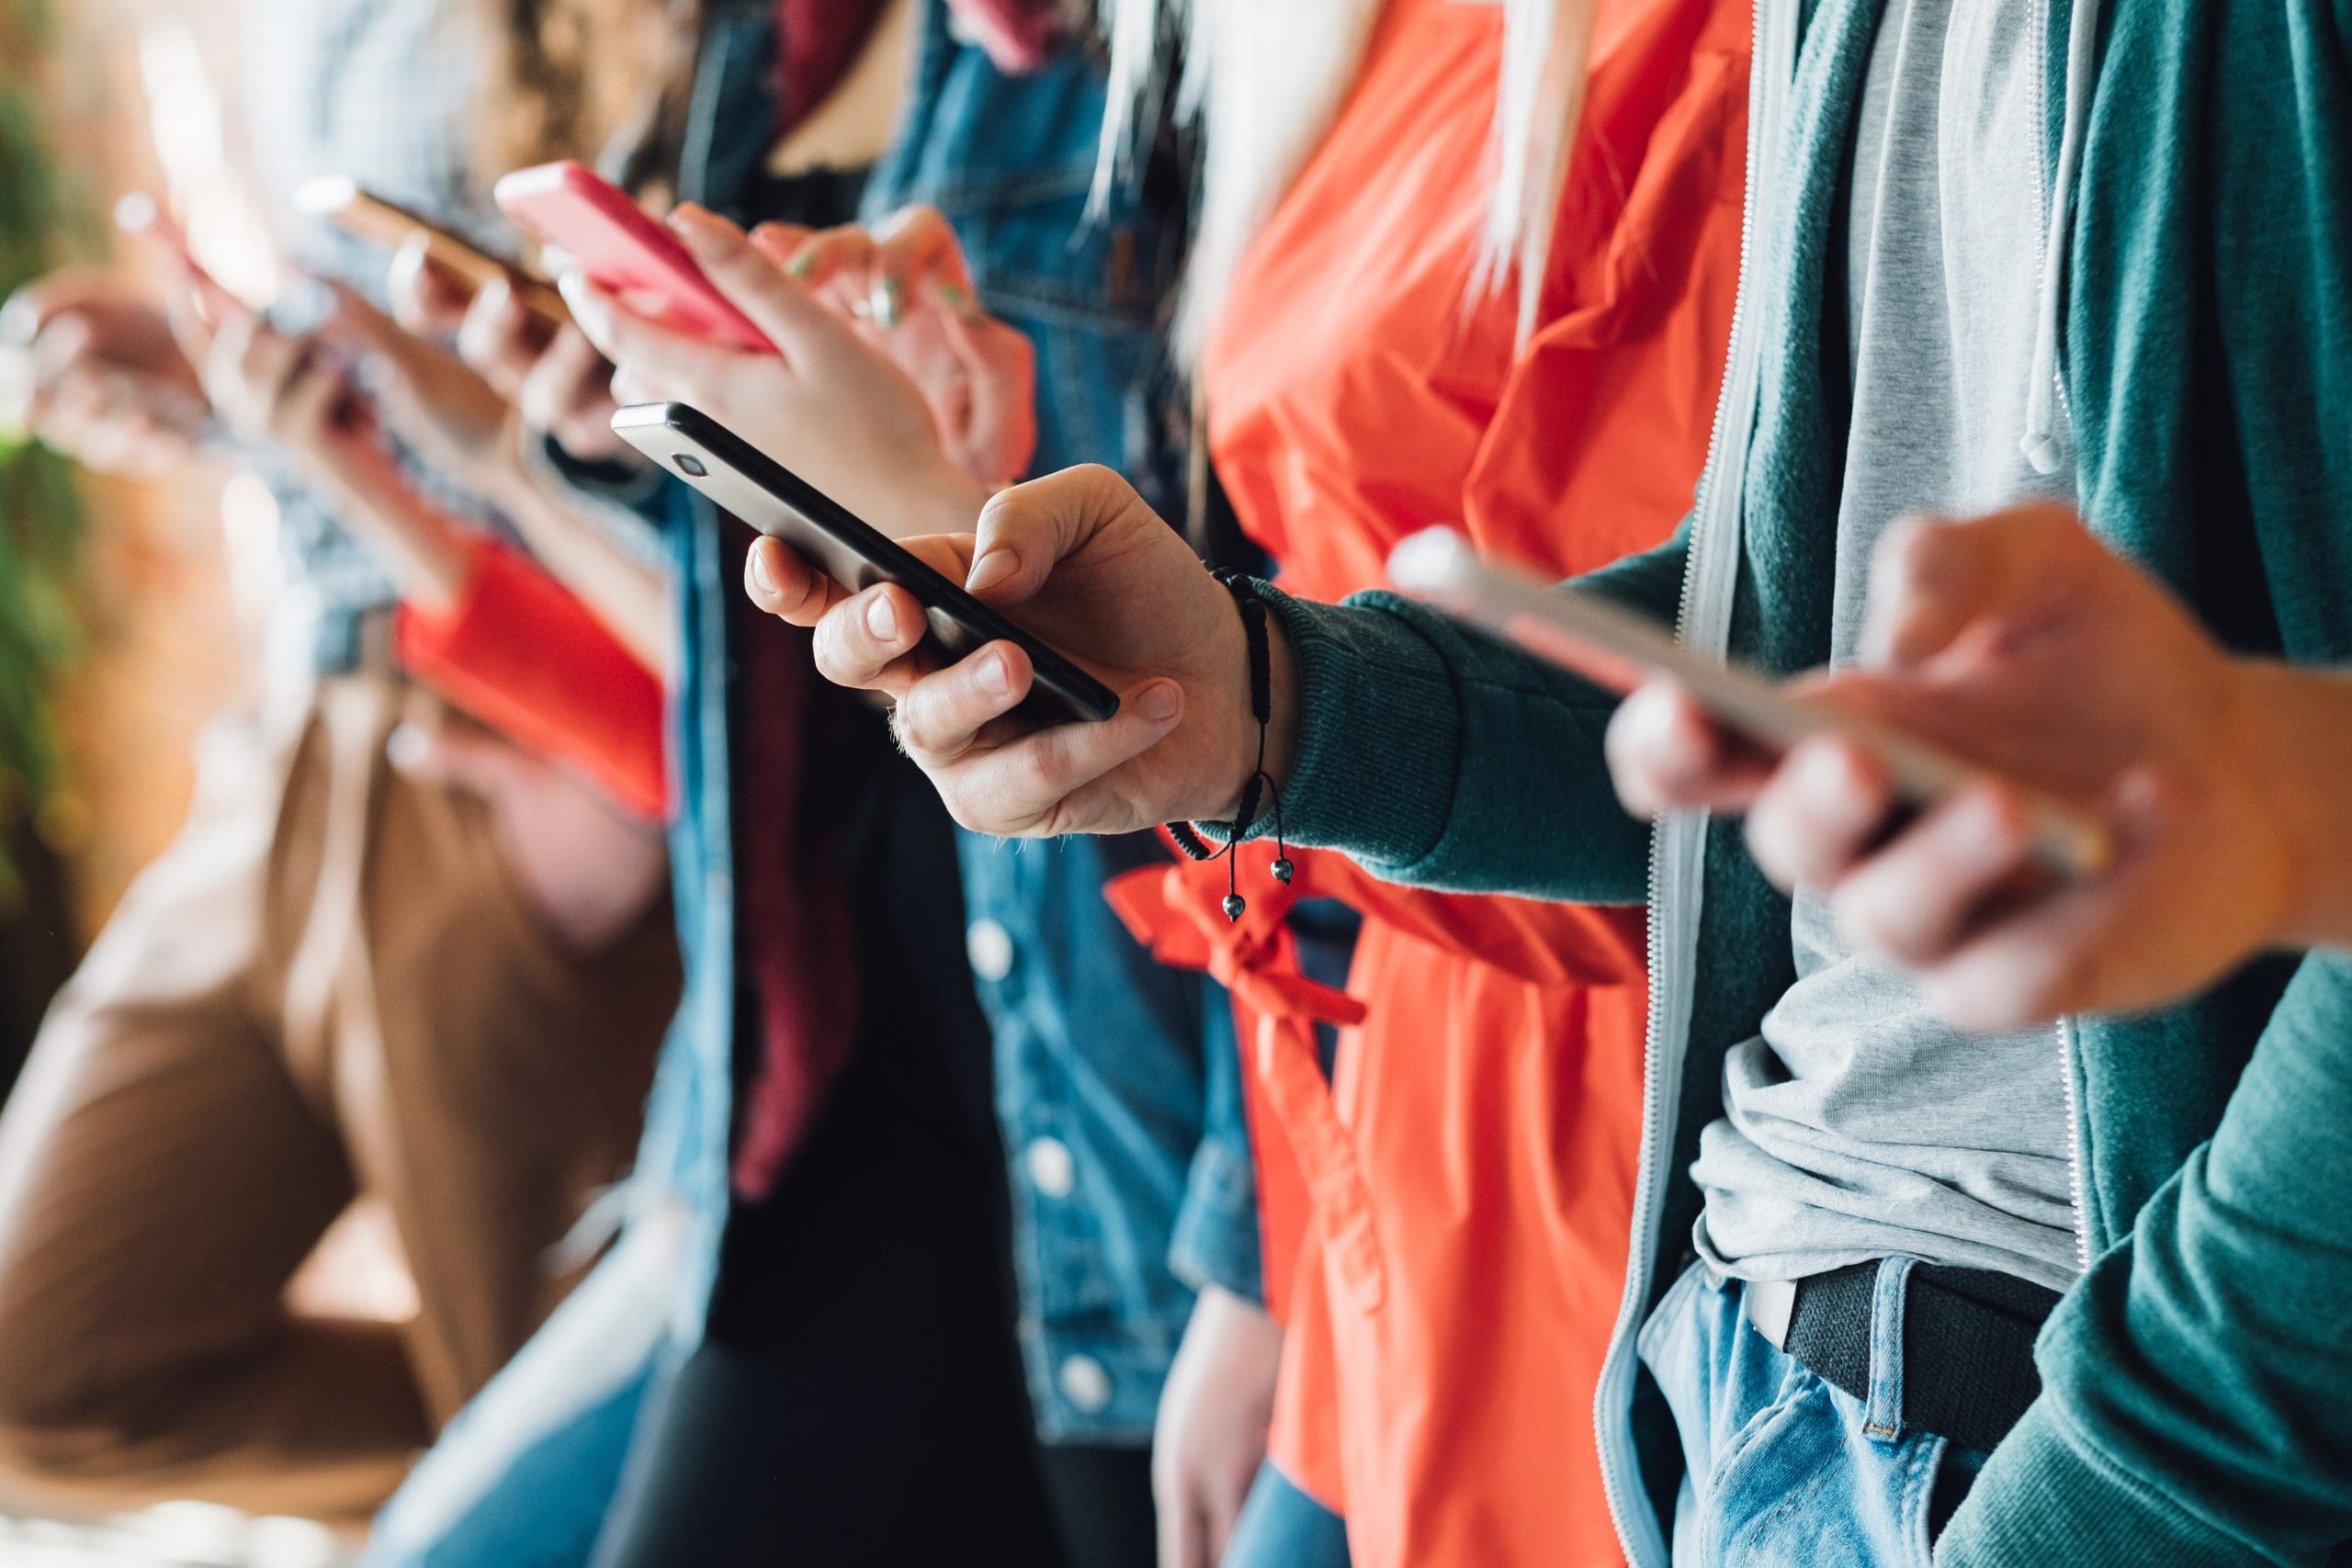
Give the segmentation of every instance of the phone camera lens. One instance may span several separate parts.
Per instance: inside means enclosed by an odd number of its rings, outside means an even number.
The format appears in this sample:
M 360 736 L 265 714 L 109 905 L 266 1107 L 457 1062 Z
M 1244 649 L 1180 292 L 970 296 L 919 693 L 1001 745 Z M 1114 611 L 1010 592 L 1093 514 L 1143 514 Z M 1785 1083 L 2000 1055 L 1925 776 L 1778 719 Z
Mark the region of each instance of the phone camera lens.
M 690 455 L 680 454 L 674 456 L 673 460 L 679 470 L 689 477 L 697 478 L 707 477 L 707 468 L 699 459 Z

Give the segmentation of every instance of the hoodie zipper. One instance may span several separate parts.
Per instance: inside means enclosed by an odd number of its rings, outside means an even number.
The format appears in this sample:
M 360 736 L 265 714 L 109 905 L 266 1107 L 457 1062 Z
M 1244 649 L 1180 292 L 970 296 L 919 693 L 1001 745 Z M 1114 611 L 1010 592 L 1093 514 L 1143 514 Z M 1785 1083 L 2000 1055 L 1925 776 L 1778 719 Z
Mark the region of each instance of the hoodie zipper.
M 2081 1116 L 2075 1074 L 2077 1054 L 2075 1025 L 2071 1019 L 2061 1019 L 2056 1025 L 2059 1039 L 2066 1127 L 2069 1201 L 2072 1213 L 2077 1272 L 2087 1272 L 2092 1259 L 2092 1244 L 2089 1233 L 2085 1180 L 2086 1159 L 2084 1145 L 2084 1122 Z
M 2075 1070 L 2077 1052 L 2073 1020 L 2061 1019 L 2056 1025 L 2064 1106 L 2069 1202 L 2078 1272 L 2087 1272 L 2091 1258 L 2085 1182 L 2086 1164 Z M 2035 8 L 2032 29 L 2040 43 L 2041 122 L 2047 125 L 2051 0 L 2040 0 Z M 2042 220 L 2044 248 L 2063 243 L 2057 228 L 2066 204 L 2054 187 L 2057 170 L 2052 169 L 2043 181 Z M 2061 366 L 2053 363 L 2051 378 L 2059 423 L 2056 431 L 2072 446 L 2073 423 Z M 2037 300 L 2037 319 L 2049 309 L 2052 281 L 2046 275 L 2042 284 L 2043 297 Z M 2062 97 L 2072 91 L 2071 76 L 2062 89 Z M 2074 0 L 2077 4 L 2091 4 L 2094 0 Z M 2066 68 L 2072 69 L 2071 50 Z M 2070 38 L 2074 19 L 2069 14 Z
M 1668 819 L 1654 832 L 1649 874 L 1649 1010 L 1645 1034 L 1643 1123 L 1623 1296 L 1596 1392 L 1596 1440 L 1607 1504 L 1629 1562 L 1662 1568 L 1669 1559 L 1666 1540 L 1639 1479 L 1629 1435 L 1636 1337 L 1651 1287 L 1655 1236 L 1679 1100 L 1680 1065 L 1687 1043 L 1707 818 L 1697 814 Z M 1754 55 L 1738 282 L 1726 366 L 1704 472 L 1696 501 L 1677 627 L 1679 639 L 1721 653 L 1727 643 L 1730 577 L 1715 567 L 1724 533 L 1737 544 L 1748 434 L 1760 388 L 1761 355 L 1752 305 L 1758 181 L 1767 150 L 1778 141 L 1779 113 L 1794 72 L 1798 18 L 1793 0 L 1756 0 L 1751 47 Z

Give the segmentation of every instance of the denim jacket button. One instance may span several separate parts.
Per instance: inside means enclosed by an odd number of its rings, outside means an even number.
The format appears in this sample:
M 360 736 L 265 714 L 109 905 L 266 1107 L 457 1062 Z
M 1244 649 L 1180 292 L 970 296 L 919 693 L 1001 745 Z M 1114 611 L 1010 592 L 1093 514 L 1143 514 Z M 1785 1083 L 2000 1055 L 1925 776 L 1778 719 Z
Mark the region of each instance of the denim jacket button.
M 1029 1143 L 1024 1154 L 1024 1163 L 1031 1183 L 1041 1195 L 1051 1199 L 1064 1199 L 1070 1195 L 1075 1186 L 1075 1161 L 1071 1149 L 1059 1139 L 1045 1136 Z
M 1085 1414 L 1098 1413 L 1108 1406 L 1113 1395 L 1112 1381 L 1106 1369 L 1091 1357 L 1072 1356 L 1062 1363 L 1057 1379 L 1061 1393 L 1074 1407 Z
M 992 919 L 983 918 L 971 922 L 967 932 L 967 956 L 974 974 L 983 982 L 994 983 L 1003 981 L 1012 972 L 1014 955 L 1014 946 L 1011 935 L 1003 925 Z

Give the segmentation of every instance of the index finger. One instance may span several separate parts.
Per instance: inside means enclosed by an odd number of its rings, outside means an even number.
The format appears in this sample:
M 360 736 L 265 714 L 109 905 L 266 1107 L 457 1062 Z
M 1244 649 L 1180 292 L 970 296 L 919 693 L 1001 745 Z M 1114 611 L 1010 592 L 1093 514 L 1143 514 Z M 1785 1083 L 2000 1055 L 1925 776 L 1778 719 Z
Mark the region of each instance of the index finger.
M 537 323 L 506 285 L 494 283 L 473 296 L 454 341 L 459 357 L 509 400 L 516 399 L 548 342 Z
M 772 247 L 756 243 L 730 223 L 693 203 L 680 205 L 669 223 L 714 287 L 767 336 L 788 362 L 806 362 L 844 341 L 850 331 L 838 315 L 777 264 Z
M 1771 778 L 1774 761 L 1719 727 L 1689 694 L 1668 679 L 1646 683 L 1621 705 L 1607 728 L 1605 752 L 1619 797 L 1630 814 L 1645 819 L 1674 810 L 1743 808 Z
M 388 269 L 386 288 L 394 318 L 407 331 L 451 338 L 460 330 L 479 291 L 475 286 L 433 258 L 429 242 L 424 235 L 413 235 L 397 249 Z
M 752 541 L 746 561 L 746 589 L 755 604 L 797 626 L 811 627 L 831 608 L 850 595 L 848 590 L 782 540 L 764 536 Z M 972 535 L 920 536 L 900 542 L 903 547 L 952 581 L 960 581 L 968 570 L 973 545 Z
M 620 369 L 672 396 L 707 397 L 709 389 L 743 360 L 763 357 L 711 344 L 692 334 L 680 333 L 638 313 L 576 271 L 566 271 L 560 282 L 561 292 L 572 312 L 576 328 L 597 351 Z
M 757 607 L 792 625 L 812 629 L 832 607 L 847 597 L 847 591 L 821 570 L 775 538 L 763 536 L 752 542 L 745 564 L 745 592 Z

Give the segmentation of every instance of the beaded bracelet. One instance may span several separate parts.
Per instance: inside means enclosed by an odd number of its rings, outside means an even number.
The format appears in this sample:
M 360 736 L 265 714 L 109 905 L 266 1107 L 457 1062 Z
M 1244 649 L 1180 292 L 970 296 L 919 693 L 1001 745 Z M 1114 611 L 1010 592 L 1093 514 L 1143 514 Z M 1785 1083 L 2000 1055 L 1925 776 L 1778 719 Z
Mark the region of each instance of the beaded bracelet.
M 1248 907 L 1239 894 L 1234 859 L 1243 834 L 1257 821 L 1261 802 L 1272 801 L 1276 852 L 1271 869 L 1277 881 L 1288 885 L 1295 872 L 1283 840 L 1281 794 L 1265 765 L 1267 737 L 1272 716 L 1271 655 L 1266 607 L 1250 579 L 1238 572 L 1219 571 L 1213 573 L 1232 595 L 1242 618 L 1247 646 L 1252 714 L 1259 727 L 1258 750 L 1252 771 L 1243 785 L 1235 818 L 1225 824 L 1210 823 L 1227 834 L 1222 849 L 1213 849 L 1189 822 L 1168 823 L 1167 831 L 1181 852 L 1193 861 L 1206 862 L 1224 856 L 1228 865 L 1228 892 L 1221 907 L 1230 921 L 1238 921 Z

